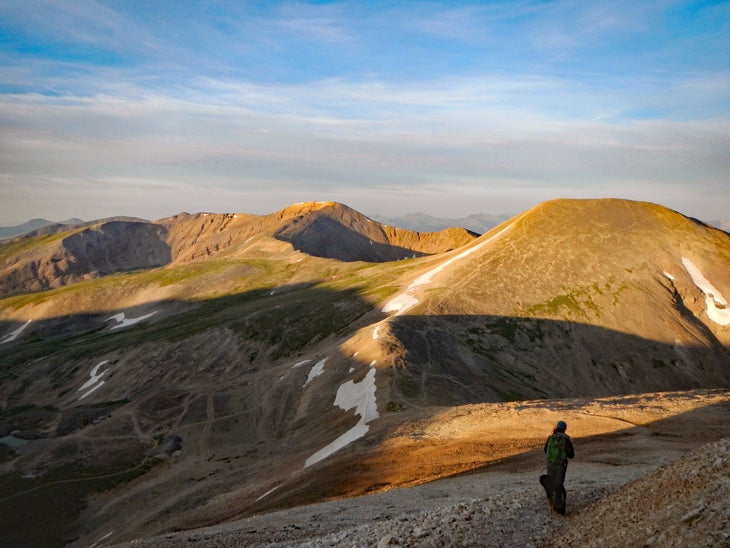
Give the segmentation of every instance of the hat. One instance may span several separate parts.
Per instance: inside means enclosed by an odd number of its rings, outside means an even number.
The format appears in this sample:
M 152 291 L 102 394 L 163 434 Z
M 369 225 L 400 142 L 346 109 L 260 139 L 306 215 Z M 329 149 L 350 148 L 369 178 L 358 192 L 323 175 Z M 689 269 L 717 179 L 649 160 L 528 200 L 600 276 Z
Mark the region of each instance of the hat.
M 564 432 L 567 428 L 567 424 L 563 421 L 562 420 L 557 422 L 556 429 L 557 431 Z

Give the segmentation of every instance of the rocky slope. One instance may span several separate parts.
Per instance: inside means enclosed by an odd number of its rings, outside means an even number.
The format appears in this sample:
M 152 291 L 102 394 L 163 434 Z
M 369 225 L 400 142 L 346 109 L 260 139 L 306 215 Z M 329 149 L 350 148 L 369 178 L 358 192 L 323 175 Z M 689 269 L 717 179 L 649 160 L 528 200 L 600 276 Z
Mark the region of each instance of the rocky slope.
M 447 268 L 429 275 L 394 299 L 391 308 L 399 311 L 387 324 L 396 357 L 400 354 L 399 382 L 419 400 L 444 403 L 466 397 L 474 401 L 669 390 L 699 386 L 727 386 L 730 382 L 730 314 L 726 299 L 730 294 L 730 236 L 654 204 L 613 200 L 578 201 L 564 200 L 546 203 L 498 227 L 475 242 Z
M 267 216 L 239 214 L 182 214 L 155 222 L 136 220 L 107 220 L 72 229 L 58 225 L 45 227 L 21 237 L 0 244 L 0 296 L 56 288 L 118 272 L 205 261 L 213 259 L 255 257 L 258 250 L 271 239 L 281 240 L 310 255 L 346 261 L 384 262 L 447 251 L 471 242 L 477 236 L 463 229 L 454 228 L 432 233 L 418 233 L 382 225 L 341 204 L 310 202 L 289 207 Z
M 370 262 L 378 262 L 402 259 L 447 251 L 464 245 L 472 241 L 477 235 L 460 228 L 451 228 L 436 232 L 420 233 L 380 224 L 341 204 L 326 203 L 306 216 L 300 215 L 291 222 L 276 231 L 275 237 L 291 243 L 295 248 L 311 255 L 327 257 L 343 261 L 351 261 L 362 260 Z
M 730 287 L 730 236 L 654 204 L 610 201 L 553 201 L 520 215 L 458 249 L 430 255 L 432 240 L 379 225 L 343 206 L 329 203 L 298 204 L 269 216 L 179 215 L 143 229 L 161 231 L 169 258 L 166 266 L 132 271 L 0 300 L 0 437 L 15 432 L 21 447 L 3 449 L 0 479 L 13 490 L 4 507 L 30 508 L 49 517 L 36 531 L 61 543 L 90 543 L 113 530 L 113 542 L 212 524 L 252 514 L 324 500 L 384 491 L 478 468 L 489 460 L 529 451 L 540 442 L 545 425 L 516 440 L 502 432 L 522 429 L 521 412 L 531 408 L 552 422 L 563 403 L 537 404 L 543 398 L 634 394 L 652 391 L 728 387 L 728 326 L 723 324 Z M 80 237 L 74 250 L 102 264 L 112 261 L 99 238 Z M 515 421 L 499 431 L 488 430 L 496 412 L 496 405 Z M 399 261 L 371 262 L 393 249 L 423 256 Z M 573 417 L 597 430 L 605 419 L 595 414 Z M 453 423 L 458 417 L 475 415 L 480 428 Z M 436 245 L 452 248 L 464 233 L 454 233 Z M 52 246 L 83 231 L 41 242 Z M 345 260 L 354 248 L 362 260 Z
M 629 545 L 654 546 L 727 546 L 730 542 L 730 519 L 728 512 L 730 501 L 730 437 L 697 448 L 674 462 L 622 488 L 610 496 L 584 509 L 571 520 L 568 526 L 554 533 L 553 540 L 539 544 L 549 546 L 559 543 L 564 546 L 582 546 L 591 547 Z
M 348 261 L 383 262 L 448 251 L 473 241 L 477 235 L 460 228 L 445 229 L 437 232 L 420 233 L 383 225 L 342 204 L 334 202 L 308 202 L 293 205 L 267 216 L 199 214 L 193 216 L 184 214 L 160 221 L 170 230 L 169 241 L 173 251 L 173 259 L 179 262 L 203 260 L 216 256 L 240 256 L 254 237 L 267 236 L 290 243 L 294 248 L 312 256 Z
M 579 401 L 544 402 L 543 413 L 559 403 L 570 425 L 575 425 L 576 458 L 568 466 L 567 484 L 569 507 L 565 517 L 550 512 L 536 478 L 542 471 L 544 457 L 538 447 L 517 457 L 499 461 L 479 471 L 414 487 L 254 516 L 217 526 L 136 541 L 131 545 L 163 547 L 191 544 L 201 546 L 450 546 L 724 546 L 730 537 L 726 508 L 730 500 L 727 484 L 730 479 L 730 438 L 718 438 L 730 426 L 727 394 L 723 405 L 646 424 L 646 404 L 670 414 L 687 395 L 666 393 L 636 398 L 613 398 L 582 406 Z M 612 409 L 620 414 L 615 417 L 643 425 L 600 436 L 586 436 L 596 425 L 585 415 L 609 417 Z M 541 426 L 536 407 L 534 415 L 524 408 L 518 413 L 525 430 Z M 506 406 L 491 418 L 502 429 L 510 424 L 510 409 Z M 466 414 L 442 425 L 477 427 Z M 714 427 L 706 428 L 702 415 L 714 422 Z M 698 403 L 710 394 L 693 393 Z M 514 440 L 505 435 L 502 439 L 508 443 Z
M 116 272 L 160 266 L 170 262 L 170 251 L 164 240 L 165 232 L 163 227 L 147 222 L 110 221 L 99 223 L 85 228 L 55 231 L 46 228 L 0 245 L 0 295 L 38 291 L 56 288 L 83 280 Z

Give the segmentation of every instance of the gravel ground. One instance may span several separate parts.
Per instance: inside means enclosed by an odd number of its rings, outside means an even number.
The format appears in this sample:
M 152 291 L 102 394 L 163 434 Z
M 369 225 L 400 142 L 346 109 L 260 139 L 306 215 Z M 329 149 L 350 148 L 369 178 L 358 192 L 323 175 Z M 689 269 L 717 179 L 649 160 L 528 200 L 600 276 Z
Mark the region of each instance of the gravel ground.
M 559 532 L 555 545 L 583 547 L 623 546 L 730 547 L 730 438 L 726 438 L 692 451 L 677 461 L 654 472 L 620 489 L 615 493 L 578 513 L 565 530 Z
M 407 488 L 394 489 L 365 496 L 340 499 L 261 514 L 200 529 L 175 532 L 134 540 L 117 546 L 289 547 L 458 546 L 523 546 L 539 548 L 556 545 L 577 547 L 630 546 L 730 546 L 730 456 L 728 407 L 723 395 L 698 401 L 661 394 L 628 406 L 623 402 L 604 401 L 572 417 L 571 422 L 582 437 L 574 438 L 576 457 L 569 464 L 566 481 L 568 500 L 566 516 L 551 513 L 538 479 L 545 469 L 541 447 L 501 460 L 479 470 Z M 441 419 L 435 426 L 443 427 L 449 435 L 467 435 L 459 426 L 488 423 L 495 418 L 460 413 L 458 421 Z M 635 426 L 607 434 L 596 425 L 606 416 Z M 513 419 L 523 425 L 536 426 L 523 414 Z M 97 539 L 96 547 L 106 544 L 103 537 Z M 103 532 L 110 541 L 115 531 Z M 588 422 L 594 430 L 580 430 Z M 505 432 L 518 427 L 511 423 Z
M 602 498 L 621 485 L 638 477 L 653 467 L 649 465 L 634 465 L 617 468 L 611 465 L 573 463 L 569 468 L 566 486 L 568 493 L 568 515 L 564 517 L 550 512 L 538 479 L 541 469 L 533 466 L 529 471 L 501 471 L 498 466 L 492 471 L 464 475 L 406 489 L 399 489 L 368 496 L 316 504 L 257 516 L 200 530 L 135 541 L 128 545 L 137 546 L 171 547 L 186 544 L 215 547 L 233 546 L 274 547 L 294 546 L 307 547 L 336 546 L 535 546 L 571 519 L 572 512 Z
M 570 467 L 568 482 L 568 515 L 560 516 L 549 511 L 537 479 L 540 469 L 519 472 L 497 470 L 460 476 L 408 489 L 395 490 L 370 496 L 312 505 L 254 517 L 205 529 L 132 542 L 127 545 L 165 547 L 185 545 L 205 546 L 302 547 L 348 546 L 359 547 L 411 546 L 416 547 L 475 546 L 483 547 L 510 546 L 538 547 L 555 545 L 570 546 L 730 546 L 730 437 L 703 446 L 666 465 L 638 464 L 619 467 L 592 463 Z

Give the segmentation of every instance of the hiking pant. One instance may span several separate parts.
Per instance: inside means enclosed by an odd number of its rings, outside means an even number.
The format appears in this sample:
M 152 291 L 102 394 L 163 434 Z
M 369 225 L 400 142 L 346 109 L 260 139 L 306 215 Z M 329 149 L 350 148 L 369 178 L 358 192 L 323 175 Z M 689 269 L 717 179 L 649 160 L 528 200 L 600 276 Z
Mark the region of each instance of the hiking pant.
M 566 492 L 564 487 L 564 483 L 567 467 L 567 462 L 562 463 L 548 463 L 547 468 L 547 483 L 546 490 L 552 506 L 554 510 L 561 514 L 565 514 L 566 500 Z

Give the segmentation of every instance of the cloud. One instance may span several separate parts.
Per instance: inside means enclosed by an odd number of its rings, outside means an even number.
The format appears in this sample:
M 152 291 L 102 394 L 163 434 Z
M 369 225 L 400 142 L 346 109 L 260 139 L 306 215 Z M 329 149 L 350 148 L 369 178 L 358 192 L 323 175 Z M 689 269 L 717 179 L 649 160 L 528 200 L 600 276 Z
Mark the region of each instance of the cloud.
M 655 120 L 615 123 L 599 120 L 562 118 L 504 102 L 502 94 L 546 92 L 556 86 L 555 82 L 539 80 L 507 82 L 491 85 L 472 82 L 410 86 L 348 84 L 268 87 L 257 85 L 210 84 L 228 91 L 205 103 L 206 93 L 194 92 L 186 99 L 137 90 L 128 97 L 82 96 L 6 95 L 0 103 L 0 117 L 6 128 L 0 136 L 0 160 L 4 173 L 5 207 L 15 210 L 30 198 L 26 189 L 54 198 L 56 204 L 73 199 L 78 204 L 97 202 L 131 206 L 140 194 L 158 207 L 144 209 L 151 218 L 169 215 L 173 204 L 187 210 L 192 203 L 209 210 L 230 209 L 240 196 L 239 211 L 262 212 L 261 208 L 314 198 L 339 199 L 354 206 L 353 198 L 372 209 L 382 202 L 367 196 L 389 196 L 405 208 L 415 197 L 436 207 L 446 199 L 472 209 L 480 198 L 491 211 L 491 196 L 508 205 L 519 201 L 508 194 L 521 194 L 524 204 L 538 197 L 613 195 L 639 197 L 672 196 L 695 184 L 715 189 L 719 197 L 729 194 L 723 187 L 730 168 L 725 144 L 730 133 L 730 120 L 680 121 Z M 261 106 L 258 96 L 270 98 Z M 271 194 L 264 200 L 260 188 Z M 397 114 L 396 118 L 382 114 L 389 111 Z
M 230 208 L 253 212 L 306 199 L 337 199 L 372 211 L 384 207 L 439 211 L 449 205 L 498 212 L 516 204 L 533 205 L 537 197 L 620 195 L 657 200 L 705 196 L 705 218 L 727 201 L 730 76 L 720 19 L 699 7 L 691 16 L 660 3 L 563 1 L 454 4 L 450 2 L 403 4 L 357 2 L 314 4 L 287 1 L 259 4 L 154 2 L 139 6 L 88 1 L 8 2 L 0 5 L 0 30 L 9 37 L 0 50 L 0 220 L 23 211 L 38 217 L 37 205 L 93 208 L 94 201 L 111 208 L 143 203 L 146 217 L 190 204 L 212 210 Z M 65 216 L 96 216 L 73 210 Z

